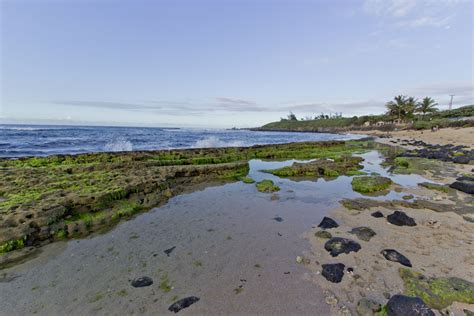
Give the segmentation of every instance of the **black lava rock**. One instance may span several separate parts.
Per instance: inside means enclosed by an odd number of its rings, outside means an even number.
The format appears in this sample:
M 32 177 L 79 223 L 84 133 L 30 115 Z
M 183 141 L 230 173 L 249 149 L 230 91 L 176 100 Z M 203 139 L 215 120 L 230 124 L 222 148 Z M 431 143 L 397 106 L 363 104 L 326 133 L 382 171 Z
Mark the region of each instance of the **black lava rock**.
M 383 213 L 379 211 L 377 211 L 373 213 L 370 215 L 376 218 L 380 218 L 384 217 Z
M 387 221 L 392 224 L 399 226 L 416 226 L 416 223 L 413 218 L 410 217 L 405 213 L 401 211 L 396 211 L 392 214 L 387 216 Z
M 412 265 L 409 259 L 397 251 L 393 249 L 385 249 L 381 251 L 381 253 L 387 260 L 400 263 L 401 264 L 408 267 L 412 267 Z
M 471 157 L 467 156 L 456 156 L 458 157 L 454 157 L 453 160 L 454 163 L 464 164 L 468 164 L 471 160 Z
M 349 233 L 355 234 L 360 240 L 366 241 L 370 241 L 371 238 L 377 234 L 370 228 L 368 227 L 355 227 L 357 228 L 353 228 Z
M 343 278 L 344 274 L 345 265 L 341 263 L 338 263 L 334 264 L 323 264 L 322 267 L 322 276 L 323 276 L 329 281 L 334 283 L 338 283 L 341 282 L 342 278 Z
M 131 283 L 131 285 L 136 288 L 145 287 L 149 286 L 153 284 L 153 280 L 149 277 L 144 276 L 134 280 Z
M 457 190 L 464 192 L 468 194 L 474 194 L 474 181 L 464 180 L 460 181 L 457 181 L 451 184 L 450 187 Z
M 339 226 L 334 220 L 328 217 L 324 217 L 320 224 L 319 223 L 318 227 L 325 229 L 335 228 Z
M 361 248 L 360 244 L 350 239 L 343 238 L 339 237 L 334 237 L 332 238 L 326 242 L 324 248 L 329 252 L 331 256 L 335 257 L 342 253 L 358 252 Z
M 272 219 L 278 222 L 282 222 L 283 220 L 284 219 L 280 217 L 276 217 Z
M 435 316 L 435 313 L 418 297 L 412 297 L 401 295 L 395 295 L 390 298 L 387 304 L 387 309 L 388 315 L 393 316 Z
M 195 296 L 190 296 L 192 297 L 187 297 L 177 301 L 171 305 L 168 309 L 168 310 L 172 312 L 177 313 L 181 310 L 186 308 L 199 301 L 201 299 Z

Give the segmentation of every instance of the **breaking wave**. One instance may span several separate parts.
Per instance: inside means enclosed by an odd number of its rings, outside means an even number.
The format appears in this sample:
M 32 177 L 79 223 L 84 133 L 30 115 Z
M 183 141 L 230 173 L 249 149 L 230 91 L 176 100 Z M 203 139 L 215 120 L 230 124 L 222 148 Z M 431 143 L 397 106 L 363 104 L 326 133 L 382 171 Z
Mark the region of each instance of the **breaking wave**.
M 239 147 L 246 146 L 246 144 L 242 141 L 223 141 L 219 139 L 219 138 L 215 136 L 212 136 L 207 138 L 196 141 L 196 143 L 192 146 L 195 148 L 205 148 L 226 147 Z
M 115 139 L 108 142 L 105 146 L 105 150 L 108 151 L 116 152 L 125 151 L 131 151 L 133 150 L 133 146 L 131 142 L 124 138 L 120 137 Z

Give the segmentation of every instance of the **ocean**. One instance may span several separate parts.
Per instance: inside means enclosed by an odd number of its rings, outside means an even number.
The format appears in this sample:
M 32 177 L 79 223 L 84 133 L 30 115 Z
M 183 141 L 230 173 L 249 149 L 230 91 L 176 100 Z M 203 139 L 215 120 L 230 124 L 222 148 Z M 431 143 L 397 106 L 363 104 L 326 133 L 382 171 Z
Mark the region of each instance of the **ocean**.
M 344 135 L 320 133 L 268 132 L 241 130 L 207 129 L 176 128 L 111 127 L 83 126 L 20 125 L 12 125 L 0 124 L 0 157 L 44 156 L 56 154 L 73 154 L 93 152 L 120 151 L 149 150 L 187 148 L 230 147 L 250 146 L 260 144 L 273 144 L 293 142 L 339 140 L 355 139 L 361 137 L 356 135 Z

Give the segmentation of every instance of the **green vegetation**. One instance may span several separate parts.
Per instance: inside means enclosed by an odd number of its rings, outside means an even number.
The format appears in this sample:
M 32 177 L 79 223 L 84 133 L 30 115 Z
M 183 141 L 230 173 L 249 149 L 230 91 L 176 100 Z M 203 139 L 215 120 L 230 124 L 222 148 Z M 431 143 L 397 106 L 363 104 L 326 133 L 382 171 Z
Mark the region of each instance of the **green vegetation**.
M 364 168 L 360 164 L 363 160 L 363 158 L 344 155 L 334 155 L 332 159 L 319 159 L 305 163 L 300 163 L 296 162 L 291 166 L 270 170 L 264 170 L 264 172 L 270 173 L 276 176 L 283 177 L 337 177 L 344 174 L 357 174 L 359 169 Z
M 2 244 L 0 244 L 0 254 L 3 253 L 9 252 L 15 250 L 24 248 L 25 244 L 24 245 L 25 238 L 21 238 L 23 239 L 11 240 L 6 242 Z
M 159 286 L 161 290 L 165 293 L 167 293 L 171 291 L 172 289 L 172 287 L 169 281 L 167 276 L 162 276 L 164 277 L 161 277 Z
M 118 153 L 95 153 L 76 155 L 63 155 L 14 159 L 0 159 L 0 221 L 4 228 L 0 231 L 0 253 L 22 248 L 27 244 L 35 244 L 46 239 L 57 240 L 85 236 L 95 231 L 109 228 L 119 221 L 167 201 L 171 197 L 181 192 L 187 187 L 199 186 L 203 184 L 241 180 L 250 184 L 248 160 L 253 159 L 275 160 L 286 159 L 311 159 L 330 158 L 338 162 L 347 161 L 351 154 L 365 151 L 373 146 L 373 142 L 361 141 L 329 141 L 257 146 L 245 148 L 219 148 Z M 324 171 L 324 175 L 335 176 L 339 169 L 330 168 Z M 277 187 L 272 185 L 269 190 L 276 190 Z
M 445 185 L 432 183 L 428 183 L 424 182 L 425 183 L 419 183 L 418 185 L 426 188 L 432 190 L 441 191 L 439 192 L 448 193 L 452 191 L 452 190 L 449 186 Z
M 268 179 L 266 179 L 261 181 L 256 184 L 256 187 L 259 192 L 268 193 L 276 192 L 280 190 L 280 188 L 279 187 L 275 185 L 273 181 Z
M 436 108 L 437 104 L 432 98 L 426 97 L 419 101 L 413 97 L 399 95 L 394 98 L 394 100 L 386 103 L 387 113 L 380 115 L 371 115 L 356 117 L 344 117 L 340 114 L 330 116 L 323 114 L 313 117 L 308 117 L 299 121 L 292 112 L 287 118 L 283 118 L 278 122 L 273 122 L 265 125 L 260 129 L 267 130 L 317 131 L 332 131 L 354 129 L 378 129 L 384 131 L 388 131 L 392 130 L 396 127 L 396 123 L 401 124 L 405 127 L 417 129 L 429 129 L 435 126 L 442 128 L 447 127 L 455 127 L 474 126 L 474 120 L 457 120 L 461 118 L 474 116 L 474 105 L 465 106 L 454 110 L 440 111 Z
M 395 174 L 418 174 L 422 175 L 428 170 L 432 172 L 435 171 L 447 168 L 443 164 L 443 162 L 432 159 L 413 157 L 396 157 L 393 161 L 393 165 L 391 168 L 391 172 Z
M 346 173 L 347 176 L 352 176 L 363 175 L 367 175 L 367 173 L 359 170 L 348 170 Z
M 245 183 L 248 184 L 249 184 L 256 183 L 254 182 L 256 181 L 251 178 L 247 176 L 243 177 L 241 177 L 240 180 Z
M 405 288 L 405 293 L 410 296 L 417 296 L 423 299 L 423 300 L 429 307 L 440 310 L 446 308 L 454 302 L 459 302 L 473 304 L 474 302 L 474 284 L 468 281 L 459 278 L 453 277 L 446 278 L 442 277 L 438 278 L 428 278 L 419 273 L 409 270 L 411 269 L 402 268 L 398 271 L 404 282 Z
M 351 182 L 353 190 L 357 192 L 364 193 L 369 193 L 381 191 L 389 188 L 392 183 L 391 179 L 385 177 L 377 176 L 362 176 L 360 177 L 354 177 Z

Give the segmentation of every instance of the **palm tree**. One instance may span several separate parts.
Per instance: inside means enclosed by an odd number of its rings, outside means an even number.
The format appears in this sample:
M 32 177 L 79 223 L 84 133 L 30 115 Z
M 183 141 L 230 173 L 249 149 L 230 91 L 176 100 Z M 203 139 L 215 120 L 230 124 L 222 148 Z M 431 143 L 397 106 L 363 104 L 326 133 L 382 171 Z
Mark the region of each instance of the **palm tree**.
M 404 95 L 399 95 L 394 98 L 394 101 L 391 101 L 386 104 L 386 106 L 388 110 L 388 114 L 391 116 L 396 116 L 400 120 L 405 109 L 407 103 L 407 99 Z
M 418 100 L 413 97 L 410 97 L 406 99 L 406 103 L 403 109 L 404 114 L 405 118 L 412 118 L 414 113 L 416 109 L 418 104 Z
M 417 113 L 421 113 L 422 115 L 422 120 L 424 120 L 426 114 L 429 113 L 433 113 L 438 111 L 439 110 L 435 107 L 438 105 L 433 99 L 429 97 L 425 97 L 422 101 L 417 104 L 416 111 Z

